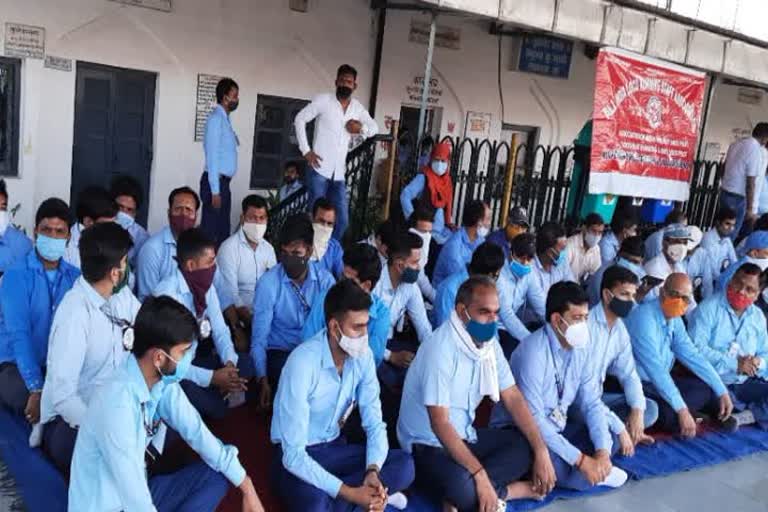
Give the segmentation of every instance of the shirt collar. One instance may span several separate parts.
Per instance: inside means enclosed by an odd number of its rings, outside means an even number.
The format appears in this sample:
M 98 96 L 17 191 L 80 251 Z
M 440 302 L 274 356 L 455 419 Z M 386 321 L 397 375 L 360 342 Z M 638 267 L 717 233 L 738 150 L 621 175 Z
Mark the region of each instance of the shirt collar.
M 150 392 L 143 374 L 134 355 L 131 353 L 125 364 L 125 370 L 131 385 L 135 391 L 138 399 L 140 403 L 147 403 L 150 399 Z M 162 385 L 159 382 L 155 385 Z
M 177 243 L 174 237 L 171 229 L 170 226 L 166 226 L 163 230 L 162 235 L 163 242 L 166 244 L 170 244 L 171 245 L 176 246 Z
M 549 346 L 553 354 L 559 354 L 565 350 L 560 343 L 554 330 L 550 323 L 547 323 L 544 328 L 548 339 Z
M 330 350 L 328 334 L 327 327 L 322 331 L 321 352 L 321 368 L 326 369 L 336 369 L 335 363 Z
M 191 295 L 192 293 L 184 276 L 180 269 L 176 267 L 175 273 L 177 284 L 177 290 L 180 295 Z
M 242 245 L 247 247 L 250 250 L 254 250 L 251 246 L 244 233 L 242 226 L 240 226 L 237 231 L 236 234 L 239 241 Z M 260 242 L 257 246 L 258 247 L 260 246 Z
M 388 266 L 384 266 L 381 273 L 379 282 L 381 283 L 381 288 L 383 292 L 393 292 L 394 290 L 391 279 Z
M 607 320 L 605 314 L 605 310 L 601 299 L 593 308 L 594 313 L 594 320 L 597 322 L 603 327 L 607 329 L 608 327 Z
M 78 278 L 78 282 L 82 288 L 84 296 L 88 303 L 89 303 L 96 308 L 100 309 L 102 307 L 107 303 L 107 300 L 103 297 L 93 288 L 91 284 L 87 282 L 83 276 Z
M 317 281 L 318 279 L 317 271 L 315 266 L 316 262 L 312 261 L 309 261 L 308 266 L 308 272 L 305 281 Z M 285 269 L 282 264 L 279 264 L 282 281 L 287 284 L 292 281 L 285 271 Z

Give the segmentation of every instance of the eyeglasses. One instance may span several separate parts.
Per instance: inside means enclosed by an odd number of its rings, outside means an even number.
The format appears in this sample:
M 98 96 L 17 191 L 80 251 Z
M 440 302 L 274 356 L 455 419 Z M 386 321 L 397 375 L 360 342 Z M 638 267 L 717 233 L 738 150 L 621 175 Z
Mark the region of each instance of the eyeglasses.
M 693 299 L 691 295 L 686 295 L 674 290 L 665 291 L 665 294 L 671 298 L 678 298 L 683 300 L 686 304 L 690 304 L 691 303 Z

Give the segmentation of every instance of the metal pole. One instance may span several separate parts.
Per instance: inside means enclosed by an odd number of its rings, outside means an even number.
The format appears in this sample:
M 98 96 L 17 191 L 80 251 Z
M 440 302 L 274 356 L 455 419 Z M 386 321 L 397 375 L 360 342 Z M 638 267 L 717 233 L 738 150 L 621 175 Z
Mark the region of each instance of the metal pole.
M 432 62 L 436 29 L 436 23 L 437 13 L 433 12 L 432 15 L 426 60 L 423 87 L 420 107 L 418 135 L 416 143 L 418 148 L 421 142 L 424 133 L 427 103 L 429 92 L 432 70 Z
M 510 208 L 511 196 L 513 187 L 517 153 L 517 141 L 518 135 L 517 133 L 513 133 L 511 138 L 508 163 L 506 169 L 503 194 L 500 227 L 506 226 L 508 214 Z
M 699 139 L 697 147 L 696 158 L 698 160 L 702 158 L 701 154 L 710 111 L 712 99 L 714 95 L 717 79 L 717 75 L 710 75 L 709 80 L 708 89 L 702 116 Z
M 399 132 L 399 121 L 394 119 L 392 123 L 391 134 L 393 138 L 390 144 L 389 159 L 386 170 L 386 186 L 383 217 L 383 220 L 388 220 L 390 215 L 392 188 L 395 163 L 397 155 Z

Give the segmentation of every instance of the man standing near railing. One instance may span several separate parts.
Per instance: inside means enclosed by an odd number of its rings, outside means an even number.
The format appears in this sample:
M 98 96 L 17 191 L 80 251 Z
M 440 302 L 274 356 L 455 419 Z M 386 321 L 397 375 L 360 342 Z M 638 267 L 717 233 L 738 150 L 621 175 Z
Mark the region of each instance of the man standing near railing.
M 368 138 L 378 134 L 378 126 L 360 102 L 352 98 L 352 94 L 357 87 L 357 71 L 352 66 L 345 64 L 338 68 L 335 94 L 328 93 L 319 95 L 296 115 L 294 123 L 299 149 L 311 167 L 307 170 L 306 183 L 310 195 L 308 203 L 310 210 L 316 199 L 326 197 L 334 203 L 337 213 L 336 225 L 333 234 L 334 239 L 341 240 L 348 224 L 348 203 L 345 178 L 346 160 L 352 134 Z M 309 146 L 306 131 L 306 124 L 316 119 L 313 148 Z

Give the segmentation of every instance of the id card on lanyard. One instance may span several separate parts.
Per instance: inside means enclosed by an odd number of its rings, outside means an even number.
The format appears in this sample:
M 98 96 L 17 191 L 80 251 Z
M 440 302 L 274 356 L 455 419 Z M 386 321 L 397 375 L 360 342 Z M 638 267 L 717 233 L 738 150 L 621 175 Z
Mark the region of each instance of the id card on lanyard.
M 292 281 L 290 281 L 290 285 L 297 296 L 299 300 L 304 311 L 304 317 L 308 314 L 311 308 L 306 298 L 299 287 Z
M 558 400 L 557 405 L 551 412 L 549 416 L 550 420 L 556 425 L 558 429 L 562 431 L 565 427 L 567 422 L 567 414 L 562 404 L 564 394 L 565 380 L 572 361 L 572 356 L 567 365 L 563 370 L 562 375 L 558 368 L 556 357 L 551 345 L 551 340 L 548 333 L 548 336 L 547 342 L 551 357 L 555 375 L 555 381 Z
M 744 325 L 746 316 L 744 313 L 739 320 L 738 318 L 738 325 L 735 324 L 733 316 L 729 314 L 729 319 L 734 332 L 734 338 L 731 342 L 728 349 L 727 357 L 733 358 L 742 355 L 741 346 L 738 341 L 738 337 L 741 330 Z

